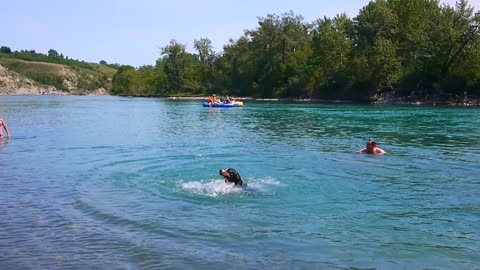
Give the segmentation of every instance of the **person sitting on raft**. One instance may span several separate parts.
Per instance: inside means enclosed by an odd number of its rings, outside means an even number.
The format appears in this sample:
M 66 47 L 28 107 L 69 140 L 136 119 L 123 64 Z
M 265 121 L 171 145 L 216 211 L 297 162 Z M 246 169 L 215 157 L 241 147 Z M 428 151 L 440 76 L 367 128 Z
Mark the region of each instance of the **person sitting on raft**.
M 209 104 L 216 103 L 217 99 L 216 101 L 216 95 L 215 94 L 213 95 L 208 97 L 208 102 Z
M 208 97 L 208 104 L 210 105 L 216 103 L 221 103 L 221 100 L 216 98 L 216 96 L 214 93 L 213 95 Z
M 359 152 L 359 153 L 370 154 L 385 154 L 388 153 L 384 150 L 378 147 L 377 148 L 377 143 L 374 141 L 369 139 L 366 144 L 366 148 L 361 149 Z

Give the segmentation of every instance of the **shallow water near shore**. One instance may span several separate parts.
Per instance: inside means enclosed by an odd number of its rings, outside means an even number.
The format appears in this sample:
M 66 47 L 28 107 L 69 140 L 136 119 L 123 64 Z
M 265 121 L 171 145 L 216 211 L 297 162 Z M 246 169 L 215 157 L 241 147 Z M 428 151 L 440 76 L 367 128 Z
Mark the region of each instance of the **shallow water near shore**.
M 478 164 L 480 157 L 480 108 L 340 105 L 336 104 L 245 102 L 245 108 L 203 108 L 201 101 L 97 96 L 4 96 L 0 98 L 0 117 L 6 119 L 13 138 L 0 140 L 0 269 L 328 269 L 480 269 L 480 182 Z M 227 167 L 237 168 L 247 184 L 243 189 L 225 185 L 217 170 Z M 369 138 L 375 139 L 388 155 L 364 155 L 356 153 Z

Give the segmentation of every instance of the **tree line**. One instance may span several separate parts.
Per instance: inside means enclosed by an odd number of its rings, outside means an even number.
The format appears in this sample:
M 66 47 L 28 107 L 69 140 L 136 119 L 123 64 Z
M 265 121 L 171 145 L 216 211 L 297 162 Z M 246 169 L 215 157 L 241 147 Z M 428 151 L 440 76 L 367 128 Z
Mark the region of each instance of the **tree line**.
M 34 50 L 28 50 L 12 51 L 11 47 L 5 46 L 0 46 L 0 57 L 5 58 L 19 59 L 27 61 L 43 62 L 61 64 L 79 68 L 92 68 L 91 63 L 70 58 L 66 56 L 54 49 L 49 49 L 49 51 L 45 54 L 37 52 Z M 105 61 L 101 60 L 99 64 L 108 66 L 117 70 L 120 66 L 120 64 L 109 64 Z
M 480 13 L 472 8 L 466 0 L 459 0 L 455 6 L 442 5 L 436 0 L 376 0 L 363 7 L 353 19 L 342 13 L 332 18 L 325 17 L 308 24 L 302 16 L 290 12 L 279 15 L 273 14 L 258 18 L 258 28 L 245 31 L 241 37 L 228 43 L 219 54 L 213 51 L 211 41 L 206 37 L 194 41 L 195 54 L 188 53 L 185 45 L 173 40 L 161 49 L 161 55 L 154 66 L 143 66 L 137 69 L 131 66 L 121 66 L 113 80 L 112 94 L 121 95 L 146 96 L 163 96 L 183 94 L 202 95 L 217 93 L 239 96 L 269 97 L 309 97 L 366 101 L 375 96 L 387 95 L 422 98 L 448 98 L 467 94 L 480 95 Z

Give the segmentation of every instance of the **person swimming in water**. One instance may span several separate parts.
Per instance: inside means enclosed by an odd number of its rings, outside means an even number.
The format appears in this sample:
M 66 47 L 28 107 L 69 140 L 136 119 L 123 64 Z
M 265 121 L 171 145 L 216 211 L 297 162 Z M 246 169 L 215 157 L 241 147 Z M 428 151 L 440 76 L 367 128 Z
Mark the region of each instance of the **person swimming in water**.
M 378 147 L 377 148 L 377 143 L 374 141 L 369 139 L 366 144 L 366 148 L 361 149 L 359 152 L 359 153 L 370 154 L 385 154 L 388 153 L 384 150 Z
M 6 120 L 0 119 L 0 139 L 4 138 L 3 131 L 3 129 L 5 129 L 7 136 L 7 138 L 10 138 L 11 136 L 8 128 L 5 121 Z
M 243 185 L 243 180 L 240 175 L 235 169 L 231 168 L 227 168 L 225 169 L 221 169 L 219 170 L 219 174 L 224 177 L 225 181 L 225 183 L 234 183 L 234 185 L 239 187 Z

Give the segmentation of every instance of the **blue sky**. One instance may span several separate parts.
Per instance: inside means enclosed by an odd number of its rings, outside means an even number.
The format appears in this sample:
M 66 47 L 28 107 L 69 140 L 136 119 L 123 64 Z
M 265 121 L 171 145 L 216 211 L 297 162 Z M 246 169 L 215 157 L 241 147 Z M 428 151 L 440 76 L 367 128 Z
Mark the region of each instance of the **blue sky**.
M 35 50 L 42 53 L 47 53 L 49 49 L 54 49 L 68 57 L 98 63 L 101 59 L 111 63 L 127 64 L 135 66 L 153 65 L 160 56 L 160 48 L 166 46 L 173 39 L 185 45 L 188 52 L 194 52 L 193 43 L 195 39 L 210 38 L 215 51 L 220 52 L 229 39 L 236 39 L 243 35 L 244 30 L 257 28 L 258 17 L 265 17 L 269 14 L 280 15 L 291 10 L 297 15 L 302 15 L 308 23 L 325 16 L 332 17 L 343 12 L 352 18 L 358 15 L 360 9 L 368 4 L 369 0 L 335 0 L 331 1 L 299 0 L 239 0 L 235 1 L 223 0 L 172 0 L 168 1 L 142 0 L 131 1 L 121 0 L 84 0 L 80 1 L 48 0 L 38 1 L 16 0 L 14 1 L 2 1 L 0 11 L 0 23 L 2 30 L 0 37 L 0 46 L 7 46 L 14 50 Z M 480 0 L 469 0 L 470 5 L 479 10 Z M 455 0 L 443 0 L 440 2 L 454 5 Z

